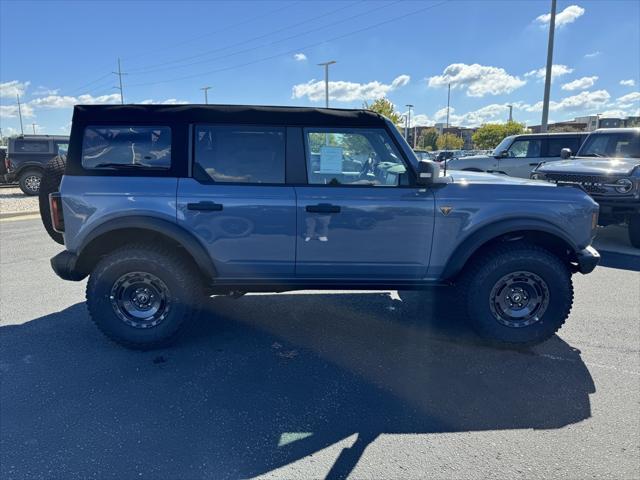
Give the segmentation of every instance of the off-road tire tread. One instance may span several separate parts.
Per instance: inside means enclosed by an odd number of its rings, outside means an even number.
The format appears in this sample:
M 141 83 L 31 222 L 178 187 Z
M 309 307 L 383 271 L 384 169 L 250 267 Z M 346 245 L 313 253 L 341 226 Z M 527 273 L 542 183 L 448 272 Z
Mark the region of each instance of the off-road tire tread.
M 513 342 L 492 339 L 487 333 L 478 328 L 477 324 L 473 321 L 469 303 L 462 309 L 472 327 L 487 343 L 497 346 L 512 348 L 523 348 L 541 343 L 550 338 L 563 326 L 570 313 L 573 306 L 574 290 L 571 278 L 571 273 L 567 265 L 559 258 L 549 251 L 537 245 L 529 243 L 522 243 L 514 244 L 504 243 L 486 252 L 482 256 L 472 260 L 466 267 L 456 283 L 455 287 L 463 296 L 472 289 L 474 280 L 486 270 L 492 271 L 504 262 L 512 259 L 519 260 L 527 259 L 538 261 L 544 257 L 546 265 L 557 271 L 558 275 L 568 277 L 570 294 L 564 301 L 563 309 L 566 313 L 562 316 L 562 320 L 555 325 L 554 329 L 545 336 L 526 342 Z
M 139 244 L 132 244 L 115 250 L 105 257 L 96 265 L 87 282 L 85 298 L 90 317 L 100 331 L 113 342 L 126 348 L 145 351 L 162 348 L 174 343 L 184 331 L 186 326 L 191 323 L 199 315 L 201 298 L 203 291 L 198 275 L 189 267 L 184 264 L 184 260 L 167 249 L 159 245 Z M 187 314 L 182 316 L 178 327 L 169 337 L 153 342 L 136 342 L 113 336 L 109 331 L 104 328 L 96 318 L 99 312 L 93 312 L 93 305 L 91 300 L 97 279 L 109 268 L 116 264 L 133 260 L 150 261 L 148 260 L 160 261 L 165 268 L 170 268 L 179 283 L 185 287 L 185 291 L 191 292 L 193 296 L 192 307 L 187 309 Z M 199 308 L 193 308 L 195 304 Z
M 55 192 L 59 191 L 60 183 L 66 167 L 66 156 L 63 155 L 54 157 L 46 164 L 41 181 L 40 188 L 38 196 L 40 216 L 44 227 L 51 238 L 56 242 L 60 244 L 64 244 L 63 235 L 52 228 L 51 215 L 49 203 L 49 194 Z

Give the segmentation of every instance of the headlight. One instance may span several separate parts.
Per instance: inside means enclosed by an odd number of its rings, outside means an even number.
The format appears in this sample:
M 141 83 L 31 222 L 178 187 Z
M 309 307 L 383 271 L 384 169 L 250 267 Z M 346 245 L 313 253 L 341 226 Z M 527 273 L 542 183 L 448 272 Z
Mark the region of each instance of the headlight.
M 615 184 L 615 189 L 618 193 L 625 194 L 630 192 L 633 188 L 633 182 L 627 178 L 623 178 L 618 180 Z
M 532 179 L 537 180 L 543 180 L 545 179 L 545 175 L 542 173 L 535 173 L 535 172 L 530 175 L 531 180 Z

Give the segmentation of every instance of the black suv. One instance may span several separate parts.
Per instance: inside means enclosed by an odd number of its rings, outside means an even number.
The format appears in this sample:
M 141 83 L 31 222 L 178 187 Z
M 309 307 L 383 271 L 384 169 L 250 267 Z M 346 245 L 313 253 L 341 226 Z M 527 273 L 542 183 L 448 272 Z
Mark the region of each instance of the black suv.
M 38 195 L 40 184 L 45 166 L 52 158 L 58 155 L 66 155 L 69 142 L 69 136 L 41 135 L 22 135 L 9 139 L 7 156 L 4 162 L 5 172 L 2 177 L 3 183 L 13 183 L 17 181 L 22 191 L 27 195 Z

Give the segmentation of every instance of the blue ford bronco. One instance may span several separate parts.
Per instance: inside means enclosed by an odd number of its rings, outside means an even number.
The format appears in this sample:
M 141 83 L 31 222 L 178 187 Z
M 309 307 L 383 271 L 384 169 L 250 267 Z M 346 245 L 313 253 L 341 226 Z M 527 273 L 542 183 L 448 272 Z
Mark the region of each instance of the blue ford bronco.
M 444 285 L 456 289 L 466 317 L 481 337 L 496 343 L 522 345 L 540 342 L 555 334 L 569 315 L 573 300 L 572 273 L 591 273 L 600 258 L 591 245 L 597 223 L 598 206 L 582 189 L 482 173 L 452 171 L 444 176 L 436 162 L 418 160 L 390 120 L 370 111 L 282 107 L 194 105 L 127 105 L 119 106 L 75 106 L 68 156 L 52 166 L 42 184 L 49 201 L 42 213 L 46 228 L 66 249 L 51 259 L 52 268 L 62 279 L 78 281 L 88 276 L 86 299 L 91 318 L 108 337 L 130 348 L 148 349 L 166 345 L 197 315 L 207 296 L 312 289 L 368 289 L 409 291 Z

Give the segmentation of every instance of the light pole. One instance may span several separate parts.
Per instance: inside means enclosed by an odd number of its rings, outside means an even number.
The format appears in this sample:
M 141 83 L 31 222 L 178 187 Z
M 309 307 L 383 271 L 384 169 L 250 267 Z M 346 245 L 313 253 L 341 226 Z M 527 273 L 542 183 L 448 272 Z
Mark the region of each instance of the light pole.
M 18 94 L 16 95 L 17 99 L 17 102 L 19 115 L 21 131 L 21 134 L 24 135 L 23 124 L 22 116 L 21 111 L 21 107 L 20 98 Z
M 409 104 L 404 105 L 407 107 L 408 107 L 408 118 L 406 124 L 407 124 L 407 128 L 405 130 L 405 139 L 408 143 L 408 132 L 411 127 L 411 111 L 414 106 L 415 105 Z
M 325 107 L 328 108 L 329 106 L 329 66 L 338 62 L 332 60 L 330 61 L 322 63 L 319 63 L 318 66 L 324 66 L 325 80 Z
M 211 86 L 207 86 L 200 88 L 200 89 L 204 91 L 205 103 L 206 104 L 208 104 L 208 90 L 212 88 Z
M 548 45 L 545 81 L 543 104 L 541 127 L 541 132 L 544 133 L 548 131 L 548 118 L 550 95 L 550 89 L 552 70 L 553 51 L 554 43 L 555 20 L 556 16 L 556 0 L 551 0 L 551 8 L 549 28 Z
M 510 104 L 506 106 L 509 108 L 509 117 L 508 121 L 511 122 L 513 121 L 512 113 L 513 105 Z

